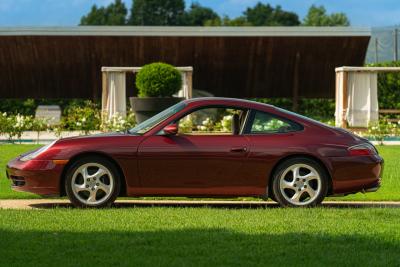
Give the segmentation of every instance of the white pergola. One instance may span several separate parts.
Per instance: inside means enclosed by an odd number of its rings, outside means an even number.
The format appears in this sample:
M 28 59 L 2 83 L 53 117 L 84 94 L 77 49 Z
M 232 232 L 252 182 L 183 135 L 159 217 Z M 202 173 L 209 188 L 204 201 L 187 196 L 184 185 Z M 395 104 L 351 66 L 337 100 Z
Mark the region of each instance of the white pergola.
M 343 66 L 335 69 L 336 73 L 336 101 L 335 122 L 336 126 L 344 128 L 350 127 L 359 128 L 364 128 L 368 127 L 368 124 L 378 121 L 379 117 L 379 112 L 377 88 L 377 74 L 381 72 L 400 72 L 400 67 L 361 67 Z M 385 110 L 385 113 L 398 113 L 394 110 Z
M 102 119 L 104 120 L 112 117 L 117 113 L 122 116 L 126 116 L 126 74 L 131 73 L 135 74 L 135 73 L 139 72 L 142 67 L 102 67 Z M 181 90 L 178 95 L 187 99 L 192 98 L 192 83 L 193 67 L 189 66 L 187 67 L 177 67 L 175 68 L 181 72 L 183 81 Z

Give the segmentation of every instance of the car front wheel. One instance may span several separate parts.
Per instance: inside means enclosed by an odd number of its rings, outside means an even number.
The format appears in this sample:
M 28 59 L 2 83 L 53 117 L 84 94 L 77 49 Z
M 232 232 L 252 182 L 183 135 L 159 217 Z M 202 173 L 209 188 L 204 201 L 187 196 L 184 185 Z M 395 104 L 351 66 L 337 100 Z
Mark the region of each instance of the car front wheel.
M 73 163 L 67 172 L 65 183 L 66 194 L 74 206 L 81 207 L 108 207 L 114 202 L 119 193 L 120 187 L 120 178 L 116 167 L 109 161 L 103 158 L 95 156 L 89 156 L 81 159 Z
M 273 195 L 277 202 L 282 206 L 301 207 L 314 206 L 320 204 L 327 194 L 328 188 L 328 176 L 322 166 L 317 162 L 308 158 L 297 157 L 285 161 L 278 166 L 273 176 Z

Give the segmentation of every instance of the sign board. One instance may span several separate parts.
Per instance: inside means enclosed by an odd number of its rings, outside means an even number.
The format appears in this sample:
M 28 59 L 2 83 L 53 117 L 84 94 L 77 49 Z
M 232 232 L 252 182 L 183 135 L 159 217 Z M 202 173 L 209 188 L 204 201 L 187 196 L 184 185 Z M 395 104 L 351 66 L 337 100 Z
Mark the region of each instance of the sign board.
M 60 123 L 61 115 L 61 108 L 57 105 L 39 105 L 36 110 L 35 117 L 36 118 L 44 119 L 51 125 L 55 125 Z

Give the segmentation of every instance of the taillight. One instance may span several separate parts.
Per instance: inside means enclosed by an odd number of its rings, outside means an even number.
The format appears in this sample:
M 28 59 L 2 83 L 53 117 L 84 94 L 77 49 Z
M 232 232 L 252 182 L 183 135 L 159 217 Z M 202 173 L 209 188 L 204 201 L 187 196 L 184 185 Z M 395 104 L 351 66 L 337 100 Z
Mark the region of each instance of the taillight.
M 367 143 L 363 143 L 365 144 L 356 145 L 348 148 L 349 154 L 351 156 L 358 156 L 373 155 L 377 154 L 377 152 L 375 148 L 372 144 Z

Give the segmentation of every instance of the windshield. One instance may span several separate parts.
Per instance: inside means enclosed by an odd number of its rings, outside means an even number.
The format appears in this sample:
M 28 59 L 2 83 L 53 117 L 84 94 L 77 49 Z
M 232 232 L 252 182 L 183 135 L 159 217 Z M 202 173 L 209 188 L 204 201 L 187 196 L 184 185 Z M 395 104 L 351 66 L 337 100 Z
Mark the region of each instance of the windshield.
M 186 105 L 183 101 L 179 103 L 174 105 L 168 108 L 154 116 L 139 124 L 133 128 L 128 131 L 129 133 L 134 134 L 140 134 L 140 135 L 145 133 L 157 125 L 161 122 L 175 114 L 183 109 Z

